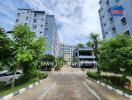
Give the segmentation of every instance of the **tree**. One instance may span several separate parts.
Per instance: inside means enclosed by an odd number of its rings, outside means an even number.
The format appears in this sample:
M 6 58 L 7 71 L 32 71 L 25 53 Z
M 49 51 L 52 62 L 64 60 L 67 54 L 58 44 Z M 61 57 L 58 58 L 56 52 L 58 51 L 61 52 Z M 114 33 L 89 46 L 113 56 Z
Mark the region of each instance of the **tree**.
M 103 44 L 100 48 L 100 61 L 99 61 L 101 69 L 104 71 L 107 71 L 115 73 L 123 73 L 121 74 L 130 73 L 132 70 L 131 66 L 132 50 L 132 38 L 125 34 L 120 34 L 122 35 L 119 35 L 114 38 L 110 39 L 104 43 Z
M 55 64 L 55 57 L 54 56 L 49 54 L 44 54 L 46 55 L 43 55 L 40 61 L 43 63 L 41 66 L 42 69 L 51 70 L 51 69 Z
M 14 44 L 13 40 L 12 40 L 9 38 L 8 37 L 6 33 L 5 33 L 3 29 L 0 28 L 0 70 L 2 70 L 4 66 L 8 66 L 9 68 L 11 61 L 12 63 L 12 57 L 14 56 L 13 52 L 14 48 L 14 46 L 13 48 Z
M 38 63 L 41 55 L 43 54 L 44 50 L 44 38 L 37 38 L 35 37 L 35 33 L 30 31 L 29 27 L 25 25 L 18 25 L 14 27 L 12 35 L 13 35 L 13 39 L 15 43 L 15 50 L 14 52 L 15 56 L 13 60 L 15 61 L 14 64 L 14 65 L 11 70 L 14 72 L 13 78 L 12 81 L 12 87 L 14 87 L 14 83 L 15 79 L 16 71 L 20 69 L 23 71 L 23 77 L 25 82 L 31 79 L 32 77 L 33 79 L 33 76 L 37 68 Z
M 49 54 L 45 54 L 45 56 L 44 54 L 41 60 L 44 62 L 46 61 L 51 62 L 55 62 L 55 57 L 54 56 Z
M 62 65 L 66 63 L 65 59 L 62 57 L 58 57 L 56 58 L 56 62 L 58 65 Z
M 79 43 L 77 45 L 78 50 L 79 48 L 83 48 L 85 46 L 83 44 Z
M 85 44 L 89 47 L 92 47 L 94 51 L 94 54 L 96 58 L 97 63 L 96 67 L 97 65 L 97 73 L 100 74 L 99 61 L 98 63 L 99 59 L 99 42 L 100 44 L 99 39 L 99 34 L 93 33 L 91 33 L 89 37 L 91 41 L 87 42 L 87 44 Z

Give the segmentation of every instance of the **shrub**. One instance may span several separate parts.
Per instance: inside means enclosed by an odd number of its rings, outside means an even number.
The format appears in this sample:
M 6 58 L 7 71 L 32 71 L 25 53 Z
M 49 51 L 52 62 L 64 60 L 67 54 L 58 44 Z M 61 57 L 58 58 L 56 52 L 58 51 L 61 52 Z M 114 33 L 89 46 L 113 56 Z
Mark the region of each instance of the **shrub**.
M 100 75 L 96 73 L 93 73 L 89 72 L 87 73 L 88 77 L 90 77 L 97 80 L 101 80 L 111 84 L 113 84 L 117 86 L 124 87 L 125 85 L 129 86 L 131 83 L 129 79 L 126 78 L 128 77 L 122 76 L 123 77 L 115 76 L 108 76 Z
M 124 76 L 121 77 L 117 76 L 102 76 L 102 79 L 104 79 L 115 85 L 119 86 L 124 87 L 126 83 L 129 83 L 130 85 L 130 80 L 128 79 Z
M 0 81 L 0 90 L 5 88 L 7 86 L 5 82 Z
M 55 69 L 56 71 L 60 70 L 62 66 L 56 66 Z
M 40 78 L 38 79 L 44 79 L 48 77 L 48 74 L 44 73 L 39 73 L 38 77 Z
M 101 76 L 98 74 L 94 72 L 95 73 L 88 72 L 87 75 L 92 78 L 97 80 L 101 79 Z

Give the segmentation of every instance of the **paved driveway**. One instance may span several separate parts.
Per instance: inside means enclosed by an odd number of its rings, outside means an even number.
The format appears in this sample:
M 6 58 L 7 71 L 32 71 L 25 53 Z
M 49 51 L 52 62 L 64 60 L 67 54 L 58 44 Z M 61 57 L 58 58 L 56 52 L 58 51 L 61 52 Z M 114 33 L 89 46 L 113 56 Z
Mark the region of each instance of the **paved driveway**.
M 12 100 L 127 100 L 129 99 L 122 96 L 118 95 L 104 87 L 103 87 L 100 85 L 87 79 L 84 75 L 80 74 L 72 74 L 74 73 L 68 74 L 70 73 L 66 74 L 67 73 L 63 74 L 62 73 L 56 74 L 50 73 L 49 78 L 49 79 L 32 89 L 25 92 L 12 98 Z

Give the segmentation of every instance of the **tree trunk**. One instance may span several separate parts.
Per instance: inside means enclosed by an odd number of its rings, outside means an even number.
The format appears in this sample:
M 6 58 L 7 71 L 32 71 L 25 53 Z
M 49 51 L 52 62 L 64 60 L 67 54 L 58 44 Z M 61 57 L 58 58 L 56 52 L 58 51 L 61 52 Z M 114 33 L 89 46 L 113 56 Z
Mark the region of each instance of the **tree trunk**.
M 11 87 L 14 88 L 15 78 L 16 73 L 18 68 L 18 65 L 13 75 L 12 82 L 12 83 Z

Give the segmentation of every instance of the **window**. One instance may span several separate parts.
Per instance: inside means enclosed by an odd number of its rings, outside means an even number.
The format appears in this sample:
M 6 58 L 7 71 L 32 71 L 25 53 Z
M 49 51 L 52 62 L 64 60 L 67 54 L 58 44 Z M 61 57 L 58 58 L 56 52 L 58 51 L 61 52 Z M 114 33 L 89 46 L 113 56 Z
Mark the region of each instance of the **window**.
M 42 32 L 39 33 L 42 34 Z
M 17 15 L 19 18 L 20 14 L 20 13 L 18 13 Z
M 41 19 L 41 21 L 44 21 L 44 19 Z
M 16 19 L 16 23 L 18 23 L 19 19 Z
M 28 20 L 28 17 L 26 17 L 26 20 Z
M 109 15 L 111 13 L 111 9 L 109 7 L 108 11 Z
M 99 3 L 100 4 L 103 2 L 100 0 Z
M 40 26 L 43 27 L 43 25 Z
M 37 16 L 35 12 L 34 16 L 36 17 Z
M 45 28 L 45 31 L 48 31 L 48 28 Z
M 45 26 L 48 26 L 48 23 L 45 23 Z
M 101 8 L 101 12 L 103 9 L 104 8 Z
M 104 23 L 104 26 L 106 26 L 106 23 Z
M 121 22 L 123 26 L 127 24 L 126 19 L 124 16 L 121 20 Z
M 109 4 L 109 0 L 107 0 L 106 3 L 108 6 Z
M 113 21 L 113 17 L 110 18 L 110 23 L 114 22 Z
M 37 19 L 34 19 L 34 23 L 38 22 L 37 21 Z
M 29 14 L 29 11 L 27 11 L 27 14 Z
M 27 26 L 27 23 L 24 23 L 25 26 Z
M 112 33 L 116 33 L 116 28 L 114 26 L 112 29 Z
M 33 29 L 36 29 L 38 27 L 35 25 L 33 25 Z

